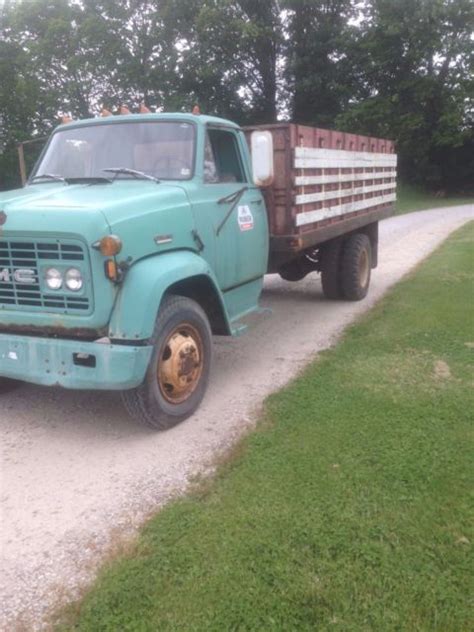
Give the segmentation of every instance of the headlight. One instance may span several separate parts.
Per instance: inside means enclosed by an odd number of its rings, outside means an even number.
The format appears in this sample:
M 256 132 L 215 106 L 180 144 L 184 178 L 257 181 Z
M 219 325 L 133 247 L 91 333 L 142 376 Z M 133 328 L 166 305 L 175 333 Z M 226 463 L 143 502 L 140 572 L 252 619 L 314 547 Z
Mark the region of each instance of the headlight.
M 83 286 L 83 279 L 80 270 L 75 268 L 71 268 L 66 271 L 65 277 L 65 283 L 68 289 L 72 291 L 76 292 L 81 290 Z
M 54 290 L 58 290 L 62 287 L 63 281 L 62 275 L 60 271 L 55 268 L 48 268 L 45 272 L 45 282 L 49 289 Z

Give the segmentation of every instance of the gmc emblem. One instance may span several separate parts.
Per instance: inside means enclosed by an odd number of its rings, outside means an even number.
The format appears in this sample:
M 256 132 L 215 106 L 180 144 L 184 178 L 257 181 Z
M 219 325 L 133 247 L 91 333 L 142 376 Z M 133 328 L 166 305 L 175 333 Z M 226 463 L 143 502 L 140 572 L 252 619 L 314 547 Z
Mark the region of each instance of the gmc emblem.
M 0 269 L 0 282 L 9 283 L 13 281 L 19 284 L 35 284 L 35 271 L 31 269 L 15 269 L 12 274 L 8 268 Z

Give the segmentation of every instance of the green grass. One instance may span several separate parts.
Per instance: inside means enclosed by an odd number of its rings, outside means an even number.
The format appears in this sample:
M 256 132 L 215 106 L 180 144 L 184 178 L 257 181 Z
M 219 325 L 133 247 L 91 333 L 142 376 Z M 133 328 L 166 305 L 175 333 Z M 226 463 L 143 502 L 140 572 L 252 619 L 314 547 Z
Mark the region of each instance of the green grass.
M 397 198 L 395 214 L 399 215 L 410 212 L 440 207 L 446 207 L 456 205 L 469 204 L 474 204 L 474 197 L 448 196 L 450 197 L 438 197 L 434 194 L 424 190 L 422 188 L 402 183 L 399 183 L 397 187 Z
M 326 352 L 287 388 L 269 398 L 260 426 L 241 443 L 220 470 L 216 480 L 169 506 L 147 524 L 132 554 L 108 565 L 88 595 L 72 609 L 62 630 L 103 631 L 232 631 L 257 630 L 379 631 L 432 630 L 459 632 L 474 629 L 468 596 L 472 585 L 472 453 L 472 361 L 474 337 L 472 317 L 474 223 L 455 234 L 409 278 L 401 283 L 367 316 L 349 329 L 340 345 Z

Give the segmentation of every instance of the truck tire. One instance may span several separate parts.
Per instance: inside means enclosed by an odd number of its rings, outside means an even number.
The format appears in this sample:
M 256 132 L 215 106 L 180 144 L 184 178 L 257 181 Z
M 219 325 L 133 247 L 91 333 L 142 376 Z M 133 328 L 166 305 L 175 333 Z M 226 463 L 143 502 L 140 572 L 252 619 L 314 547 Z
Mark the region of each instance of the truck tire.
M 362 233 L 358 233 L 352 235 L 345 240 L 342 253 L 341 264 L 341 284 L 343 296 L 346 300 L 357 301 L 361 300 L 366 296 L 369 289 L 372 263 L 370 238 Z
M 21 383 L 20 381 L 15 380 L 7 378 L 0 377 L 0 394 L 4 394 L 9 392 L 19 387 Z
M 129 414 L 138 421 L 156 430 L 165 430 L 174 426 L 188 417 L 197 409 L 203 398 L 208 384 L 212 355 L 212 337 L 209 322 L 205 313 L 195 301 L 182 296 L 170 295 L 164 298 L 158 314 L 152 339 L 154 349 L 144 382 L 139 387 L 122 392 L 122 399 Z
M 340 239 L 324 243 L 320 250 L 320 259 L 321 279 L 324 296 L 328 299 L 335 300 L 343 298 L 341 282 L 341 259 L 342 243 Z

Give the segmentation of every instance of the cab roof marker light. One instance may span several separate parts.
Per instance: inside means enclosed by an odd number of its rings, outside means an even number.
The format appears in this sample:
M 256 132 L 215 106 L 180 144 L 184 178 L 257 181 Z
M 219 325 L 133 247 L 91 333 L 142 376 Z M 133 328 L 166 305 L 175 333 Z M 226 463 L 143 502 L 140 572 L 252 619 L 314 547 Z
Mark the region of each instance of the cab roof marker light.
M 199 105 L 196 104 L 193 108 L 192 113 L 194 115 L 200 115 L 201 113 L 199 106 Z
M 142 114 L 151 113 L 151 110 L 143 103 L 141 103 L 139 108 L 139 112 Z
M 121 105 L 120 108 L 120 114 L 123 115 L 127 115 L 131 114 L 131 112 L 127 105 Z
M 103 117 L 112 116 L 112 112 L 111 112 L 107 109 L 104 106 L 101 111 L 100 116 Z
M 62 124 L 66 124 L 72 122 L 73 120 L 71 116 L 67 115 L 63 114 L 65 115 L 61 115 L 60 119 Z

